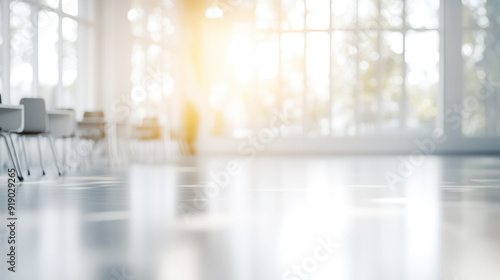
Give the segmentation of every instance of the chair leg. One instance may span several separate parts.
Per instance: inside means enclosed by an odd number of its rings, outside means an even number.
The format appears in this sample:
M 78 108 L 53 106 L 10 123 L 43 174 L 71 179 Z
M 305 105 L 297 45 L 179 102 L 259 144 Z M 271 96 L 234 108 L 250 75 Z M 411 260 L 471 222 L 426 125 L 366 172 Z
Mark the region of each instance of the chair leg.
M 18 173 L 19 174 L 21 178 L 23 178 L 22 171 L 22 166 L 21 166 L 19 158 L 17 154 L 15 146 L 10 133 L 6 135 L 9 139 L 11 143 L 14 156 L 14 160 L 15 159 L 19 170 Z
M 3 165 L 2 168 L 6 170 L 7 168 L 8 170 L 8 160 L 4 161 L 2 160 Z
M 46 135 L 49 141 L 51 148 L 52 152 L 55 162 L 58 172 L 59 176 L 62 176 L 63 174 L 59 165 L 59 162 L 55 148 L 53 138 L 51 135 Z
M 67 143 L 67 138 L 62 138 L 61 143 L 62 141 L 62 162 L 63 166 L 68 166 L 67 163 L 66 149 Z
M 80 154 L 78 150 L 78 144 L 83 140 L 75 137 L 73 138 L 72 139 L 70 145 L 70 161 L 72 156 L 74 161 L 75 161 L 73 166 L 76 167 L 77 170 L 81 170 L 82 168 L 82 162 Z
M 4 140 L 7 147 L 7 150 L 12 163 L 16 169 L 16 171 L 18 170 L 20 171 L 16 165 L 16 163 L 12 154 L 11 148 L 10 147 L 9 142 L 5 133 L 0 133 L 0 138 L 1 136 Z M 22 172 L 17 172 L 17 176 L 20 181 L 23 181 L 24 179 L 22 175 Z
M 45 175 L 45 171 L 44 171 L 42 155 L 41 151 L 40 136 L 37 136 L 37 141 L 39 156 L 40 164 L 42 169 L 42 173 L 43 177 Z
M 27 155 L 28 152 L 25 141 L 25 138 L 21 136 L 18 137 L 21 139 L 21 140 L 23 148 L 24 159 L 26 163 L 27 169 L 27 175 L 30 176 L 30 169 L 28 160 Z

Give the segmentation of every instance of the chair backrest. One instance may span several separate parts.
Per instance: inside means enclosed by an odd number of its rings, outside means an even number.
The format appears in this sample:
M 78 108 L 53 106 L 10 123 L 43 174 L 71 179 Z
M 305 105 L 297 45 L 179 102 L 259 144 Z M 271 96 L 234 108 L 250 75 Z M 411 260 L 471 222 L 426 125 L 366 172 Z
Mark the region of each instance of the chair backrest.
M 24 105 L 24 115 L 25 113 L 24 121 L 25 123 L 23 132 L 28 133 L 40 133 L 47 132 L 48 126 L 48 118 L 45 106 L 44 100 L 40 98 L 21 98 L 20 104 Z
M 104 118 L 104 113 L 101 111 L 88 111 L 84 112 L 83 118 L 85 119 L 90 118 Z

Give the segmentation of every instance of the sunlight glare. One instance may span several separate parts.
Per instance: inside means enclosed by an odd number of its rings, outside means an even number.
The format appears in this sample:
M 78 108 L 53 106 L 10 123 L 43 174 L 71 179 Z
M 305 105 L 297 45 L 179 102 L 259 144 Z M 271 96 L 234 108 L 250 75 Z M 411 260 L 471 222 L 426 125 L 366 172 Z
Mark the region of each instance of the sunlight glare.
M 234 66 L 237 77 L 240 81 L 245 83 L 250 82 L 253 73 L 255 68 L 255 52 L 252 46 L 251 41 L 246 38 L 241 38 L 233 40 L 229 47 L 229 52 L 232 62 Z

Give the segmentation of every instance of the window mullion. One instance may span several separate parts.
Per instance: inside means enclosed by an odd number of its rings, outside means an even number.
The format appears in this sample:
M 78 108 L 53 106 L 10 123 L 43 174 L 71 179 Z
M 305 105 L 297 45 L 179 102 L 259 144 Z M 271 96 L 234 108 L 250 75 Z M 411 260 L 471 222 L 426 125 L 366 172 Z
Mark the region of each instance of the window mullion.
M 444 64 L 444 56 L 445 58 L 444 49 L 445 46 L 444 41 L 445 37 L 444 36 L 444 31 L 445 13 L 444 9 L 445 7 L 444 0 L 440 0 L 439 19 L 439 25 L 438 29 L 439 35 L 439 54 L 440 58 L 439 63 L 439 84 L 438 89 L 437 104 L 436 106 L 437 110 L 437 114 L 435 124 L 436 130 L 444 131 L 445 105 L 445 100 L 444 96 L 445 92 L 445 85 L 444 80 L 445 76 L 444 69 L 445 71 Z
M 88 27 L 81 24 L 77 20 L 78 26 L 77 34 L 78 38 L 76 48 L 77 46 L 77 81 L 76 79 L 77 87 L 77 98 L 78 102 L 75 104 L 74 108 L 79 116 L 85 109 L 87 102 L 87 98 L 86 93 L 90 93 L 87 89 L 88 81 L 86 67 L 88 67 L 88 62 L 90 61 L 87 56 L 90 48 L 85 48 L 85 44 L 89 41 L 88 32 Z M 89 2 L 79 1 L 79 12 L 85 17 L 87 17 L 87 10 L 85 9 Z M 83 64 L 87 61 L 86 65 Z
M 406 35 L 407 31 L 406 22 L 406 1 L 403 1 L 403 7 L 402 34 L 403 45 L 401 66 L 402 68 L 401 74 L 402 76 L 402 89 L 401 87 L 402 92 L 400 100 L 400 115 L 399 113 L 401 133 L 404 134 L 406 133 L 406 127 L 407 105 L 406 79 L 407 66 L 406 63 Z
M 62 16 L 58 16 L 58 59 L 58 83 L 56 96 L 57 96 L 55 104 L 57 108 L 61 103 L 61 99 L 63 98 L 63 86 L 62 82 L 63 76 L 63 41 L 62 22 L 63 18 Z M 60 4 L 61 6 L 61 2 L 60 0 Z M 58 8 L 61 9 L 61 7 Z
M 377 51 L 378 55 L 377 68 L 377 86 L 376 90 L 377 98 L 377 111 L 376 130 L 377 134 L 380 133 L 380 130 L 382 118 L 382 99 L 381 95 L 382 73 L 382 66 L 381 59 L 382 55 L 381 50 L 382 49 L 381 44 L 381 38 L 382 38 L 381 34 L 382 30 L 381 21 L 381 0 L 377 1 L 378 8 L 377 23 L 379 28 L 377 32 Z
M 10 45 L 11 47 L 10 38 L 10 15 L 9 0 L 2 0 L 2 35 L 3 39 L 2 50 L 2 102 L 5 103 L 10 104 Z
M 32 5 L 32 16 L 33 36 L 32 40 L 33 46 L 33 79 L 32 83 L 33 91 L 33 96 L 36 97 L 40 97 L 39 94 L 39 89 L 38 85 L 39 81 L 39 73 L 38 60 L 39 54 L 38 49 L 39 44 L 38 25 L 38 21 L 39 7 L 35 5 Z
M 453 112 L 455 105 L 463 103 L 463 82 L 462 63 L 463 59 L 461 54 L 462 34 L 462 17 L 456 15 L 462 15 L 462 5 L 461 1 L 454 1 L 442 0 L 441 3 L 444 10 L 442 14 L 444 23 L 443 30 L 444 30 L 442 38 L 443 42 L 442 61 L 443 69 L 441 73 L 441 78 L 444 82 L 443 86 L 444 92 L 444 108 L 443 112 L 446 116 L 446 112 Z M 461 122 L 458 123 L 458 127 L 456 127 L 457 123 L 444 121 L 444 131 L 449 138 L 460 138 L 462 135 Z
M 94 21 L 89 19 L 89 17 L 84 15 L 89 15 L 87 14 L 80 14 L 80 10 L 79 9 L 79 14 L 75 16 L 75 15 L 68 14 L 62 11 L 62 1 L 60 1 L 59 6 L 58 8 L 54 8 L 42 3 L 41 3 L 37 0 L 22 0 L 22 1 L 34 6 L 36 6 L 41 10 L 45 10 L 57 13 L 60 16 L 64 16 L 73 19 L 78 22 L 81 23 L 89 25 L 95 25 Z M 88 3 L 92 0 L 81 0 L 78 2 L 84 2 Z
M 303 136 L 307 136 L 308 132 L 308 116 L 307 95 L 308 91 L 307 74 L 307 37 L 306 24 L 307 11 L 306 0 L 303 0 L 304 7 L 303 28 L 303 38 L 304 42 L 303 51 L 303 65 L 304 69 L 303 74 L 303 81 L 304 79 L 303 86 L 302 106 L 303 110 L 303 125 L 302 134 Z
M 282 33 L 283 33 L 281 28 L 282 18 L 282 7 L 281 0 L 278 0 L 278 53 L 278 91 L 281 96 L 283 96 L 283 76 L 282 71 L 283 73 L 282 65 L 283 61 L 282 54 Z M 285 108 L 284 103 L 284 101 L 282 105 L 281 103 L 281 108 L 277 109 L 281 112 L 282 111 L 286 114 L 288 113 Z M 278 100 L 280 100 L 279 97 Z
M 360 78 L 359 63 L 360 59 L 359 50 L 359 37 L 360 33 L 359 28 L 359 0 L 356 0 L 356 14 L 355 34 L 356 56 L 356 80 L 357 82 L 355 88 L 354 98 L 355 130 L 355 135 L 357 136 L 359 135 L 360 123 L 359 96 L 360 94 Z
M 329 113 L 328 121 L 329 119 L 328 135 L 333 136 L 333 101 L 333 75 L 332 71 L 333 63 L 333 55 L 332 50 L 333 46 L 332 42 L 333 34 L 333 28 L 332 30 L 333 22 L 333 15 L 332 10 L 333 0 L 330 0 L 329 3 L 329 58 L 329 80 L 330 78 L 329 85 L 329 92 L 328 115 Z

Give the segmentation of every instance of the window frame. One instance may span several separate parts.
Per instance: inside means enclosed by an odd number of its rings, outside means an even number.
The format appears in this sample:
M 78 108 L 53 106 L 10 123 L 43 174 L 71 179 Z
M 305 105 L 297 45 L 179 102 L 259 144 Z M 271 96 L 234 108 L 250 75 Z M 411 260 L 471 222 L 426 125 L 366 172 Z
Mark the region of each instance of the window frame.
M 328 134 L 320 137 L 334 137 L 332 129 L 332 107 L 335 101 L 333 94 L 334 93 L 333 84 L 334 79 L 332 73 L 333 57 L 331 53 L 332 49 L 332 40 L 333 32 L 338 31 L 343 31 L 350 32 L 355 35 L 355 40 L 357 51 L 355 64 L 357 85 L 354 92 L 355 133 L 352 137 L 366 137 L 366 135 L 360 134 L 360 105 L 359 101 L 361 93 L 359 85 L 360 73 L 360 62 L 359 35 L 365 31 L 376 32 L 377 42 L 377 53 L 380 57 L 377 61 L 377 82 L 376 93 L 377 111 L 376 128 L 374 136 L 380 136 L 382 115 L 382 91 L 381 87 L 382 75 L 382 63 L 380 60 L 382 50 L 381 39 L 383 32 L 399 32 L 402 36 L 402 52 L 401 69 L 402 73 L 401 96 L 399 103 L 400 108 L 398 117 L 399 125 L 399 130 L 397 135 L 408 135 L 407 119 L 409 110 L 408 109 L 407 78 L 407 63 L 405 59 L 407 49 L 406 42 L 407 34 L 411 31 L 420 32 L 437 31 L 439 38 L 439 42 L 441 42 L 443 33 L 441 29 L 441 24 L 436 28 L 413 28 L 407 25 L 407 19 L 406 0 L 402 0 L 402 10 L 401 14 L 402 22 L 399 28 L 381 26 L 382 12 L 382 0 L 377 0 L 377 27 L 363 27 L 359 26 L 359 4 L 360 0 L 355 0 L 356 18 L 354 27 L 348 28 L 341 28 L 333 27 L 334 16 L 332 10 L 333 0 L 329 0 L 329 28 L 324 30 L 308 29 L 306 23 L 306 18 L 308 14 L 307 6 L 307 1 L 303 0 L 305 9 L 304 18 L 304 29 L 296 32 L 304 32 L 304 38 L 307 38 L 307 34 L 314 32 L 327 32 L 330 38 L 330 62 L 329 73 L 330 81 L 329 115 L 328 122 L 329 120 Z M 307 72 L 304 68 L 304 79 L 305 83 L 303 93 L 303 132 L 301 136 L 307 138 L 308 126 L 306 97 L 308 93 L 307 76 Z M 295 32 L 291 30 L 284 30 L 280 28 L 278 31 L 280 38 L 283 32 Z M 436 104 L 442 93 L 438 88 Z M 307 60 L 307 52 L 304 50 L 304 65 Z M 307 50 L 307 41 L 306 39 L 304 49 Z M 280 7 L 280 20 L 282 17 L 282 10 Z M 441 79 L 443 73 L 439 73 Z
M 62 83 L 63 73 L 63 45 L 62 24 L 63 18 L 69 18 L 78 22 L 77 59 L 78 78 L 76 82 L 76 102 L 72 105 L 78 116 L 95 102 L 95 98 L 91 93 L 95 92 L 95 74 L 94 51 L 96 26 L 95 17 L 95 0 L 78 1 L 78 14 L 77 16 L 66 13 L 62 10 L 62 4 L 63 0 L 59 0 L 58 8 L 53 8 L 37 0 L 15 0 L 26 3 L 30 6 L 31 12 L 31 21 L 35 29 L 38 27 L 38 15 L 41 10 L 45 10 L 57 14 L 58 18 L 58 40 L 57 44 L 58 60 L 58 83 L 56 89 L 55 98 L 60 97 L 63 93 L 63 87 Z M 12 1 L 8 0 L 0 0 L 2 21 L 2 36 L 4 39 L 1 52 L 2 58 L 2 85 L 3 101 L 6 103 L 11 103 L 11 99 L 10 70 L 11 66 L 10 61 L 11 57 L 10 52 L 11 47 L 10 20 L 10 5 Z M 39 91 L 38 30 L 36 30 L 32 39 L 33 49 L 32 61 L 33 73 L 33 85 L 32 83 L 33 96 L 38 97 Z
M 359 0 L 355 0 L 356 18 L 354 27 L 346 28 L 333 27 L 333 17 L 332 8 L 333 0 L 328 0 L 329 27 L 325 29 L 318 29 L 308 28 L 306 20 L 308 13 L 306 0 L 299 1 L 304 5 L 303 24 L 303 29 L 298 30 L 281 28 L 284 13 L 281 0 L 275 0 L 275 7 L 277 11 L 278 27 L 265 29 L 255 28 L 256 32 L 268 35 L 278 36 L 279 64 L 277 92 L 283 93 L 283 71 L 282 40 L 283 34 L 302 34 L 304 41 L 302 62 L 303 66 L 303 88 L 301 92 L 302 101 L 301 106 L 302 114 L 301 118 L 302 132 L 297 135 L 287 137 L 310 138 L 309 133 L 310 120 L 308 116 L 309 106 L 307 102 L 307 97 L 310 92 L 310 88 L 308 84 L 307 61 L 308 34 L 321 33 L 327 34 L 329 38 L 329 71 L 328 131 L 326 135 L 319 134 L 311 138 L 358 137 L 385 136 L 389 135 L 402 136 L 422 136 L 421 129 L 414 131 L 409 131 L 407 127 L 407 119 L 409 115 L 407 89 L 407 64 L 405 57 L 407 48 L 406 43 L 407 34 L 412 31 L 417 32 L 423 32 L 436 31 L 439 37 L 438 48 L 441 49 L 443 33 L 442 23 L 438 20 L 439 26 L 432 28 L 413 28 L 408 25 L 406 19 L 406 1 L 402 1 L 403 5 L 401 15 L 402 22 L 400 28 L 381 26 L 382 9 L 377 9 L 377 27 L 359 27 L 358 12 Z M 359 100 L 362 92 L 358 82 L 355 88 L 353 99 L 354 108 L 355 132 L 352 136 L 348 135 L 338 136 L 334 133 L 332 125 L 333 121 L 332 108 L 334 104 L 334 80 L 332 70 L 333 63 L 332 48 L 332 34 L 339 31 L 351 32 L 355 37 L 355 43 L 358 50 L 355 65 L 357 82 L 360 79 L 359 37 L 362 33 L 368 31 L 376 33 L 377 41 L 377 53 L 380 54 L 382 50 L 381 41 L 384 32 L 399 32 L 402 36 L 403 51 L 401 55 L 401 69 L 402 73 L 401 96 L 399 103 L 399 130 L 392 131 L 386 134 L 381 132 L 382 116 L 383 112 L 382 89 L 381 83 L 382 78 L 380 57 L 377 61 L 377 85 L 376 89 L 377 115 L 376 121 L 372 123 L 376 128 L 373 134 L 360 133 L 361 119 L 361 112 Z M 439 70 L 439 80 L 435 100 L 436 107 L 440 106 L 443 94 L 440 84 L 444 74 Z M 232 137 L 235 126 L 231 123 L 227 124 L 228 130 L 222 137 Z M 438 112 L 434 120 L 434 129 L 440 127 L 439 122 L 441 118 L 439 114 L 439 107 Z M 256 124 L 249 124 L 255 136 L 259 128 Z M 377 7 L 382 7 L 382 0 L 376 0 Z M 441 0 L 439 13 L 441 11 L 445 0 Z M 439 49 L 440 55 L 440 64 L 442 53 Z M 206 92 L 210 92 L 209 85 Z M 250 107 L 256 104 L 249 104 Z M 251 112 L 256 108 L 251 108 Z
M 406 153 L 419 152 L 417 141 L 433 141 L 435 146 L 429 154 L 443 154 L 500 153 L 499 137 L 476 137 L 472 138 L 463 136 L 462 131 L 462 121 L 457 128 L 454 122 L 446 121 L 446 113 L 453 111 L 457 104 L 463 104 L 463 60 L 461 51 L 463 26 L 462 11 L 462 1 L 448 0 L 440 0 L 439 21 L 439 52 L 440 56 L 439 67 L 438 99 L 436 105 L 438 110 L 435 122 L 436 126 L 433 134 L 411 134 L 360 136 L 346 136 L 338 137 L 329 135 L 316 138 L 309 138 L 304 134 L 287 138 L 277 137 L 267 144 L 264 152 L 321 153 Z M 238 150 L 243 144 L 247 143 L 247 139 L 236 139 L 228 135 L 219 137 L 208 134 L 204 134 L 200 150 L 208 152 L 225 152 Z M 444 135 L 442 142 L 438 143 L 434 140 L 437 135 Z M 306 32 L 302 30 L 285 32 Z M 259 32 L 274 32 L 272 30 Z

